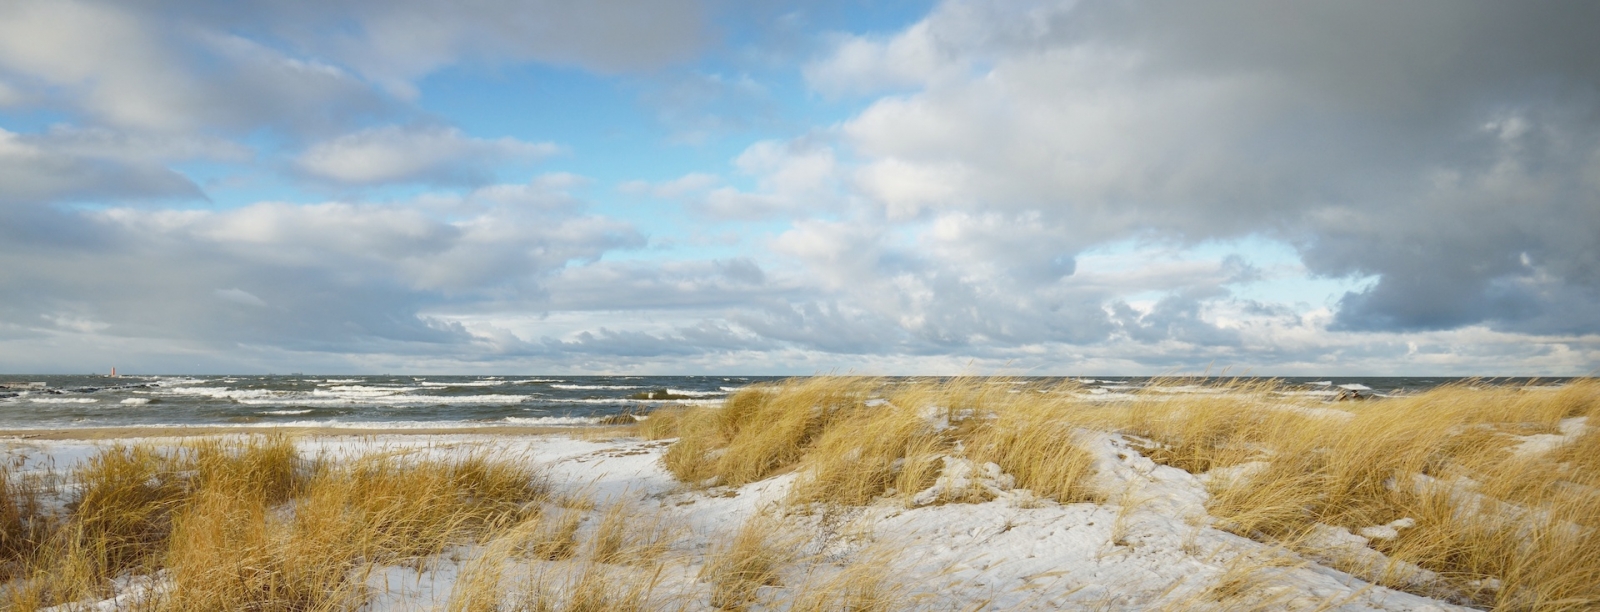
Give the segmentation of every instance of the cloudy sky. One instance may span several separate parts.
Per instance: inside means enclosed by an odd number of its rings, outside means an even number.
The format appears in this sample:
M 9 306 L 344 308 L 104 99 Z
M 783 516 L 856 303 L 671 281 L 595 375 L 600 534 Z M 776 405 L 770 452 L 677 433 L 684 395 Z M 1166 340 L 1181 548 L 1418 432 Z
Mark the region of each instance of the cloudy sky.
M 1575 2 L 1165 2 L 974 0 L 774 3 L 727 0 L 478 0 L 450 3 L 415 0 L 9 0 L 0 4 L 0 372 L 245 372 L 588 373 L 888 373 L 1139 374 L 1219 371 L 1275 375 L 1583 375 L 1600 369 L 1600 36 L 1600 4 Z

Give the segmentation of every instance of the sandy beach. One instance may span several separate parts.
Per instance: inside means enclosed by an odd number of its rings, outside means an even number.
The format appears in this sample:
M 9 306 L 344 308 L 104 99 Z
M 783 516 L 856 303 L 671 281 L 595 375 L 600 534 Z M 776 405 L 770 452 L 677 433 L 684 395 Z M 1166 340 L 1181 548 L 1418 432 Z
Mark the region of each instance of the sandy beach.
M 579 428 L 569 427 L 529 427 L 515 426 L 410 428 L 354 427 L 300 427 L 286 426 L 239 427 L 207 426 L 177 427 L 109 427 L 11 430 L 0 428 L 0 440 L 135 440 L 159 438 L 181 438 L 274 433 L 292 436 L 427 436 L 450 435 L 502 436 L 568 435 L 603 436 L 621 433 L 626 429 L 619 427 L 592 426 Z
M 1516 481 L 1590 482 L 1564 458 L 1592 443 L 1593 384 L 1559 388 L 1443 389 L 1418 397 L 1339 405 L 1255 386 L 1192 394 L 1148 393 L 1130 401 L 1090 403 L 1070 395 L 1020 395 L 986 382 L 882 387 L 857 379 L 816 379 L 743 392 L 724 406 L 665 410 L 632 427 L 406 430 L 183 428 L 10 431 L 0 435 L 11 495 L 36 485 L 34 511 L 75 522 L 102 483 L 177 496 L 154 509 L 182 534 L 63 598 L 26 600 L 29 584 L 52 584 L 57 553 L 43 553 L 7 587 L 17 609 L 200 609 L 230 601 L 277 601 L 313 567 L 315 601 L 368 610 L 552 609 L 596 609 L 921 610 L 1450 610 L 1538 602 L 1552 592 L 1573 601 L 1591 587 L 1562 581 L 1589 571 L 1576 556 L 1538 575 L 1494 574 L 1496 565 L 1448 566 L 1410 546 L 1450 546 L 1463 555 L 1506 539 L 1437 541 L 1434 534 L 1507 525 L 1575 538 L 1558 550 L 1524 549 L 1535 566 L 1586 546 L 1591 518 L 1579 497 L 1536 498 L 1495 484 L 1497 466 L 1470 462 L 1477 482 L 1434 488 L 1442 477 L 1417 473 L 1415 491 L 1388 486 L 1339 508 L 1320 508 L 1276 480 L 1276 463 L 1306 454 L 1263 451 L 1335 443 L 1343 430 L 1358 434 L 1340 454 L 1379 453 L 1353 463 L 1361 469 L 1404 469 L 1410 452 L 1437 462 L 1469 439 L 1520 467 Z M 1516 423 L 1486 437 L 1442 420 L 1431 426 L 1408 413 Z M 225 591 L 231 566 L 280 568 Z M 1448 500 L 1456 512 L 1438 516 L 1405 500 Z M 260 544 L 243 544 L 232 532 L 260 520 Z M 1385 435 L 1388 426 L 1408 436 L 1443 436 L 1420 447 Z M 190 533 L 203 515 L 218 524 L 215 541 Z M 1253 448 L 1234 447 L 1217 436 L 1254 436 Z M 1487 579 L 1445 574 L 1479 566 Z M 231 493 L 211 499 L 203 491 L 220 486 Z M 383 524 L 416 526 L 391 534 Z

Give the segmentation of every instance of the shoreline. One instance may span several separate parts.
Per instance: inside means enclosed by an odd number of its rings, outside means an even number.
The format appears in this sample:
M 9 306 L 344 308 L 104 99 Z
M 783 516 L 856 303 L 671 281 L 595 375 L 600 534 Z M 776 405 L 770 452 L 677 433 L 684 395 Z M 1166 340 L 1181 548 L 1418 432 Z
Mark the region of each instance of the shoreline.
M 418 428 L 273 426 L 129 426 L 43 429 L 0 429 L 0 440 L 109 440 L 131 438 L 178 438 L 235 435 L 250 435 L 275 433 L 293 436 L 341 436 L 364 437 L 384 435 L 404 435 L 542 436 L 556 434 L 570 434 L 580 436 L 604 435 L 611 433 L 623 434 L 633 428 L 627 425 L 555 426 L 502 426 Z

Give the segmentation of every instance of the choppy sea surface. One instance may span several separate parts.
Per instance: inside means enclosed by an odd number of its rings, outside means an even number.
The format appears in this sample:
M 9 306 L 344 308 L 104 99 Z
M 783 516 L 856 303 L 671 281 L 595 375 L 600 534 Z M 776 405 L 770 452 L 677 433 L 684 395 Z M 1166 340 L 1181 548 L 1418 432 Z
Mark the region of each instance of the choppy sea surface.
M 701 376 L 366 376 L 253 375 L 247 376 L 63 376 L 0 375 L 0 430 L 138 426 L 277 426 L 421 428 L 508 426 L 581 426 L 597 424 L 607 416 L 645 412 L 665 405 L 714 404 L 739 388 L 781 377 Z M 1433 377 L 1304 377 L 1279 379 L 1286 393 L 1333 397 L 1345 386 L 1359 387 L 1379 395 L 1407 394 L 1466 379 Z M 1009 379 L 1008 384 L 1072 381 L 1083 395 L 1116 397 L 1154 386 L 1169 392 L 1206 392 L 1204 386 L 1190 380 L 1095 376 Z M 1567 379 L 1474 379 L 1481 384 L 1558 385 Z

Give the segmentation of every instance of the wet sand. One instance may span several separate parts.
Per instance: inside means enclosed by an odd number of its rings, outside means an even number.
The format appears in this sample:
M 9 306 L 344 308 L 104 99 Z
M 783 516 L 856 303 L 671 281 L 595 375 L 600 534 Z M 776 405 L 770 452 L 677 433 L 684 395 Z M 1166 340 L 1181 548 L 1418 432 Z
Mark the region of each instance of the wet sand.
M 372 428 L 267 426 L 253 427 L 141 427 L 121 427 L 0 430 L 0 440 L 105 440 L 129 438 L 161 438 L 264 434 L 278 433 L 295 436 L 458 435 L 526 436 L 560 434 L 584 438 L 628 435 L 634 429 L 630 426 L 543 427 L 501 426 L 422 428 Z

